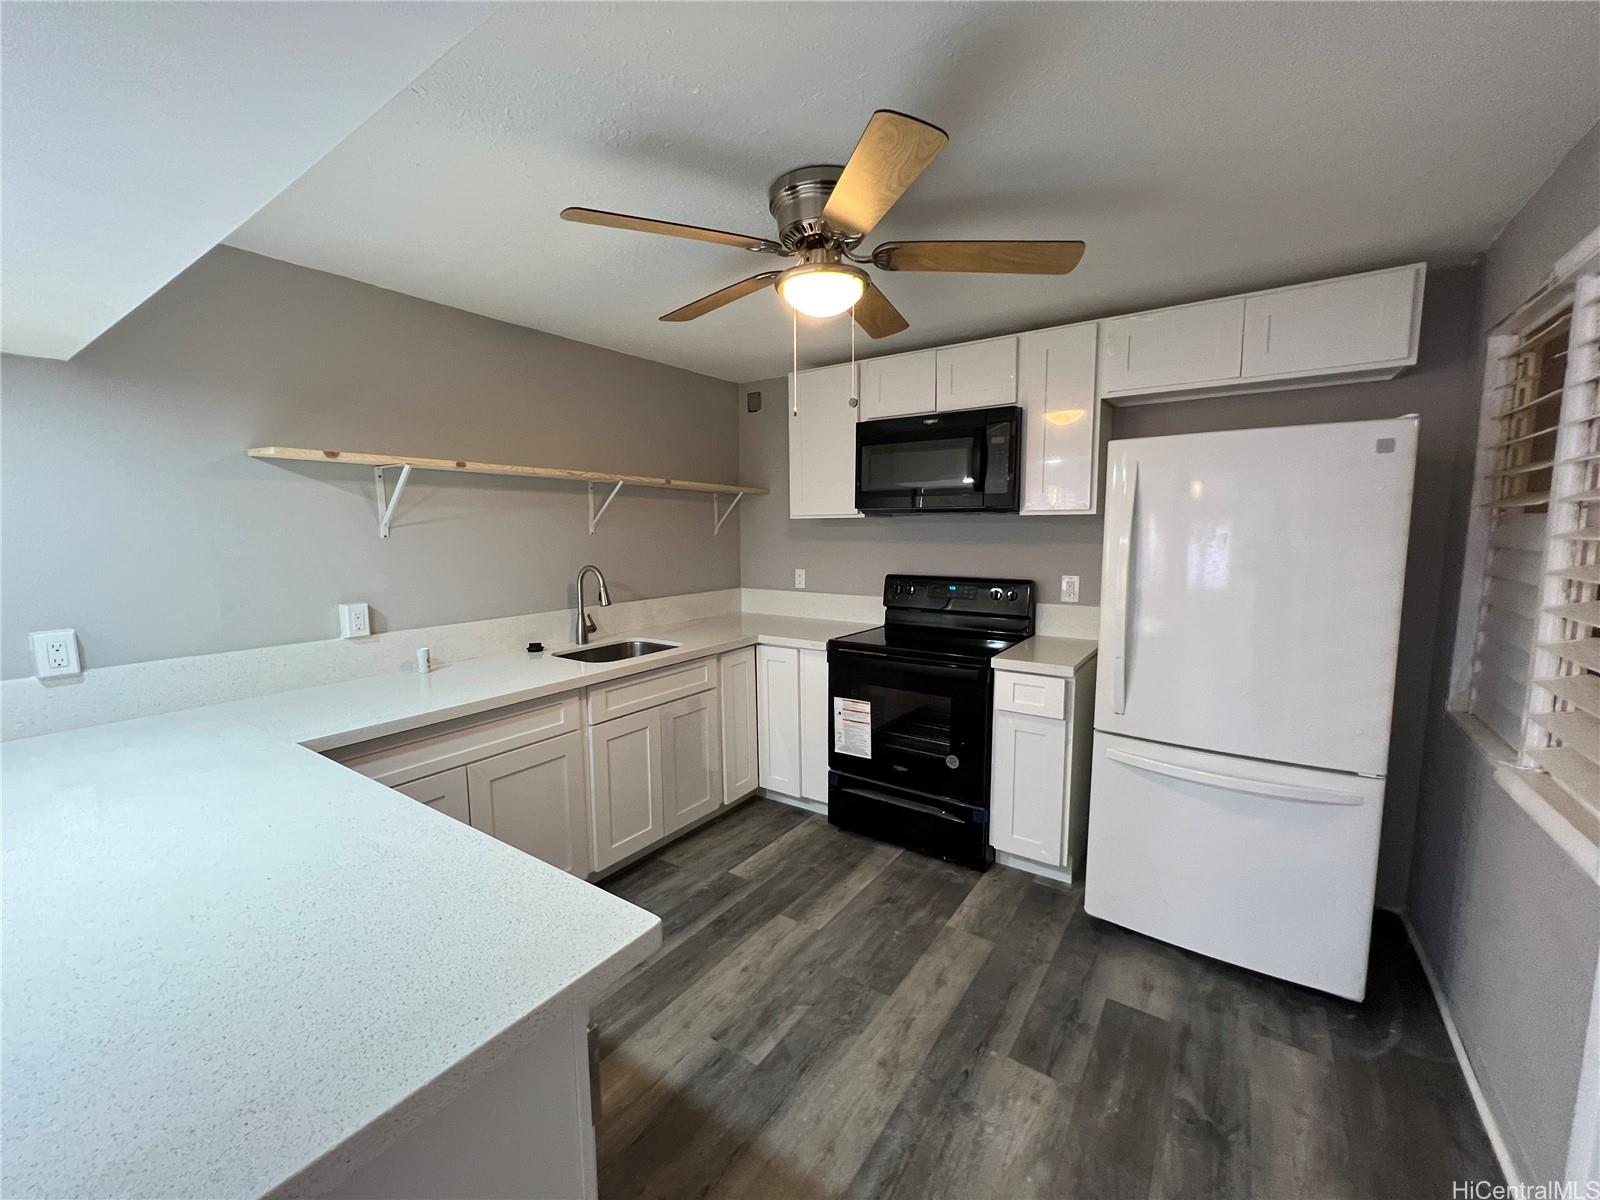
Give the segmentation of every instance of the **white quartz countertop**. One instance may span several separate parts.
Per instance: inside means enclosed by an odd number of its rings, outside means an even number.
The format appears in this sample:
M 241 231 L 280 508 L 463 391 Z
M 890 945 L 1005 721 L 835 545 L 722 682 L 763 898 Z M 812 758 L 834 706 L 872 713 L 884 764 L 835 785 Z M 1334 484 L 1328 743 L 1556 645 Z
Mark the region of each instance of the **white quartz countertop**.
M 816 648 L 865 624 L 743 614 L 640 633 L 678 648 L 621 664 L 588 665 L 522 652 L 322 686 L 6 743 L 0 750 L 4 860 L 3 1005 L 0 1076 L 5 1117 L 0 1192 L 7 1196 L 239 1196 L 330 1187 L 517 1048 L 523 1034 L 560 1000 L 587 1002 L 657 949 L 661 924 L 656 917 L 357 774 L 306 748 L 327 749 L 760 642 Z
M 992 661 L 993 669 L 1070 678 L 1097 655 L 1098 647 L 1096 641 L 1084 639 L 1036 636 L 1025 640 L 996 656 Z

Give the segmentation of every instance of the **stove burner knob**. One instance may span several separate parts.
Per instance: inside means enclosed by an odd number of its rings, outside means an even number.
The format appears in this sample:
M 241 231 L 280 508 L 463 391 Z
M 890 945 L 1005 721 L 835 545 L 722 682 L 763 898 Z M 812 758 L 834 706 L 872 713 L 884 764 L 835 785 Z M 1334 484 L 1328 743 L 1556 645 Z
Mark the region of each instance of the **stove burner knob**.
M 1005 594 L 1001 588 L 997 587 L 990 588 L 990 594 L 991 598 L 997 601 L 1002 599 Z
M 1008 590 L 1006 593 L 1006 600 L 1014 602 L 1017 598 L 1017 594 L 1015 590 Z

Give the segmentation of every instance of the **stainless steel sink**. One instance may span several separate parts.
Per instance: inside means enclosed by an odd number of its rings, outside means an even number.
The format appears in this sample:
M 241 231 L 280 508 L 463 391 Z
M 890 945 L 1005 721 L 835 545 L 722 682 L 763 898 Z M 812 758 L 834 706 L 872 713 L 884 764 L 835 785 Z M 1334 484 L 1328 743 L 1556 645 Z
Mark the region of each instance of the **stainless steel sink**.
M 677 648 L 671 644 L 645 640 L 627 640 L 587 647 L 556 654 L 555 657 L 589 663 L 611 662 L 638 657 Z

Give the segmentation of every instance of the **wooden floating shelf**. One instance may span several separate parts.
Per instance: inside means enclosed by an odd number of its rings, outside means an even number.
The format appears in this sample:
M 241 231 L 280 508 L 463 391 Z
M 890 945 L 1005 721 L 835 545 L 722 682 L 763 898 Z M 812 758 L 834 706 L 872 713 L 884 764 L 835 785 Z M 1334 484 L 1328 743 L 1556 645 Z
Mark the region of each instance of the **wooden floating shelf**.
M 420 470 L 559 480 L 590 485 L 590 531 L 592 535 L 603 512 L 624 486 L 695 492 L 713 496 L 714 533 L 718 532 L 743 495 L 767 495 L 768 489 L 751 485 L 728 484 L 620 473 L 363 452 L 275 446 L 251 447 L 246 454 L 257 459 L 288 461 L 334 463 L 373 467 L 378 495 L 380 536 L 387 538 L 395 507 L 412 470 Z M 392 496 L 387 496 L 383 472 L 398 468 L 401 473 Z M 612 485 L 610 493 L 596 510 L 594 501 L 594 484 Z M 732 502 L 724 510 L 715 503 L 718 496 L 733 496 Z

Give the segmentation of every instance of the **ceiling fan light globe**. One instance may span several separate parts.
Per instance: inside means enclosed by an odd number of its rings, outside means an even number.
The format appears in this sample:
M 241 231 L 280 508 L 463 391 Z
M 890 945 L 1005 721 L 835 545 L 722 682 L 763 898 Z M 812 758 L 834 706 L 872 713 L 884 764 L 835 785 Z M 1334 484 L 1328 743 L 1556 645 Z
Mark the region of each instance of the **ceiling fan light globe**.
M 865 291 L 867 280 L 865 273 L 856 268 L 841 264 L 811 264 L 792 268 L 782 274 L 777 282 L 777 290 L 786 303 L 803 315 L 820 318 L 837 316 L 851 309 L 861 298 Z

